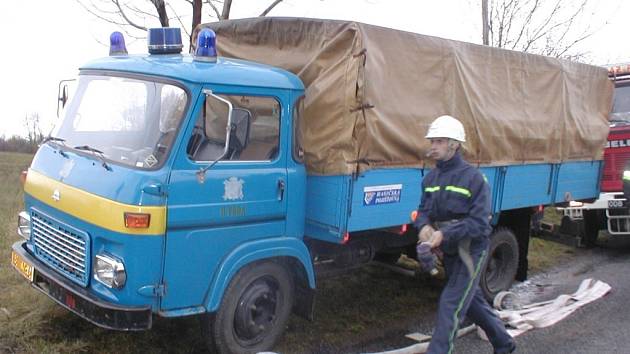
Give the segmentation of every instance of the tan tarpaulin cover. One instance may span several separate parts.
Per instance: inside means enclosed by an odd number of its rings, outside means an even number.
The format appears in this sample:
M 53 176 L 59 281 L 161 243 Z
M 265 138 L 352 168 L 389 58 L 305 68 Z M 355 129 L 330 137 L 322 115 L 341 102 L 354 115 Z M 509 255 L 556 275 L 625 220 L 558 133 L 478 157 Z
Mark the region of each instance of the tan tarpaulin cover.
M 216 32 L 219 56 L 251 60 L 284 68 L 298 75 L 305 84 L 306 92 L 301 136 L 308 173 L 325 175 L 346 174 L 379 167 L 418 167 L 424 165 L 428 142 L 424 137 L 430 123 L 440 115 L 449 114 L 463 121 L 467 132 L 466 159 L 473 164 L 495 165 L 601 159 L 608 130 L 607 117 L 611 107 L 613 85 L 608 78 L 606 69 L 562 60 L 389 29 L 355 22 L 294 18 L 256 18 L 204 24 L 196 28 L 210 27 Z

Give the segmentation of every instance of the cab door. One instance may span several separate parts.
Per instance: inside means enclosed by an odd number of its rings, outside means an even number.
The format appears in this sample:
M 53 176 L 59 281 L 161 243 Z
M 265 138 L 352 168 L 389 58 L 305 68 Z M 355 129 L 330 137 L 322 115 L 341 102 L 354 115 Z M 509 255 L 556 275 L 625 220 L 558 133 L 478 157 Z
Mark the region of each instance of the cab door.
M 291 116 L 282 111 L 282 94 L 272 96 L 254 92 L 246 94 L 228 93 L 202 95 L 196 106 L 194 127 L 188 127 L 186 149 L 182 148 L 172 171 L 168 191 L 168 209 L 164 277 L 165 293 L 161 305 L 162 311 L 202 305 L 207 291 L 221 261 L 238 246 L 252 240 L 284 235 L 286 226 L 287 200 L 285 193 L 287 186 L 287 168 L 286 153 L 282 147 L 281 137 L 287 133 L 281 131 L 281 118 Z M 225 151 L 227 116 L 225 100 L 232 106 L 230 147 Z

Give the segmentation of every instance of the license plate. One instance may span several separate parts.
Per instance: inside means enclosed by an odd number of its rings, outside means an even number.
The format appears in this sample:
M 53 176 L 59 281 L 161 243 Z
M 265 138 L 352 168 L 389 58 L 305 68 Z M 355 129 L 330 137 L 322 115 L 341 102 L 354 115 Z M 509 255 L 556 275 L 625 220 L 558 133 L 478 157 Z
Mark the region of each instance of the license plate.
M 19 273 L 20 273 L 30 281 L 33 282 L 34 274 L 34 267 L 23 260 L 21 256 L 13 251 L 12 250 L 11 261 L 13 267 L 17 269 Z
M 623 206 L 623 200 L 613 199 L 608 201 L 608 208 L 612 209 L 615 208 L 622 208 Z

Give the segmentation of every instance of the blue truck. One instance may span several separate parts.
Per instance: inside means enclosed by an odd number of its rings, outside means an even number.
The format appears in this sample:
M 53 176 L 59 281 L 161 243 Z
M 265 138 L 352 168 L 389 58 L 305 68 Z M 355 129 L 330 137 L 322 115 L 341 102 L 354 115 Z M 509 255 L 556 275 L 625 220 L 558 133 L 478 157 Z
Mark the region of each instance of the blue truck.
M 314 80 L 326 74 L 296 73 L 257 62 L 218 56 L 223 31 L 198 28 L 194 55 L 183 55 L 179 29 L 163 28 L 149 30 L 149 54 L 127 55 L 121 33 L 111 34 L 111 56 L 85 63 L 70 101 L 62 94 L 63 117 L 40 147 L 24 177 L 24 210 L 19 215 L 18 234 L 24 238 L 12 245 L 12 265 L 31 285 L 65 308 L 100 327 L 119 330 L 151 329 L 153 316 L 170 317 L 201 315 L 208 344 L 222 354 L 270 350 L 283 331 L 291 312 L 309 319 L 313 318 L 317 277 L 376 261 L 394 261 L 403 253 L 413 258 L 417 237 L 410 216 L 420 202 L 422 177 L 432 166 L 424 157 L 422 132 L 435 116 L 415 113 L 411 119 L 424 119 L 408 141 L 422 146 L 416 152 L 404 147 L 415 159 L 346 158 L 344 150 L 324 147 L 343 133 L 358 134 L 360 123 L 332 134 L 324 130 L 337 122 L 313 121 L 326 113 L 314 113 L 323 91 Z M 591 75 L 575 82 L 602 96 L 594 99 L 595 107 L 580 103 L 573 123 L 593 122 L 593 128 L 584 134 L 598 146 L 587 158 L 533 162 L 491 163 L 479 158 L 492 141 L 478 138 L 484 133 L 471 134 L 471 160 L 476 161 L 491 187 L 494 235 L 482 286 L 489 297 L 510 286 L 521 262 L 526 262 L 530 217 L 537 206 L 598 197 L 602 147 L 606 137 L 606 109 L 611 97 L 606 71 L 579 64 L 577 68 Z M 383 106 L 374 99 L 342 114 L 365 118 Z M 348 56 L 369 68 L 365 52 Z M 362 152 L 392 147 L 383 140 L 373 150 L 366 144 Z M 332 112 L 335 100 L 323 99 Z M 472 121 L 459 113 L 468 129 Z M 484 47 L 459 43 L 483 52 Z M 401 111 L 418 111 L 413 107 L 399 107 Z M 573 64 L 560 62 L 562 68 L 574 68 Z M 364 144 L 344 141 L 349 147 Z M 352 83 L 353 93 L 363 89 Z M 567 91 L 575 89 L 560 81 Z M 342 155 L 344 165 L 333 157 Z M 521 53 L 508 53 L 521 60 Z M 585 104 L 590 99 L 578 94 Z M 291 61 L 279 56 L 279 63 Z

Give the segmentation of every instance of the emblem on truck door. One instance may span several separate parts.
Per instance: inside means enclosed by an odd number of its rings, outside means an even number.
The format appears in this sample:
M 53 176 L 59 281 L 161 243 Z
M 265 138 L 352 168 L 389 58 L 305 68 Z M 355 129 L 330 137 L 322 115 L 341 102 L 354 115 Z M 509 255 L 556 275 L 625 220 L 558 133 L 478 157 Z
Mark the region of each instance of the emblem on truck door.
M 223 181 L 224 187 L 224 191 L 223 200 L 241 200 L 244 198 L 243 189 L 244 180 L 240 179 L 236 177 L 230 177 Z

